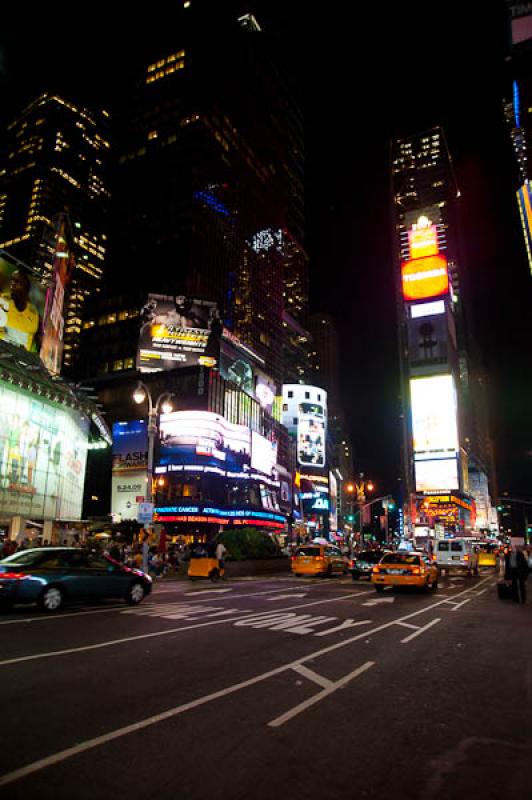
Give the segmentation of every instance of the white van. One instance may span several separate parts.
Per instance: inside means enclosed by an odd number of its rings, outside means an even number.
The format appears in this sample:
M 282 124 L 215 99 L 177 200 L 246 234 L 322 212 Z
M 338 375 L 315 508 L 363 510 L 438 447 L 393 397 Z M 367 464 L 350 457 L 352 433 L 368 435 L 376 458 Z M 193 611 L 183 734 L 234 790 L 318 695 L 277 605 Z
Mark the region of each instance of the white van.
M 466 571 L 468 575 L 478 574 L 478 552 L 473 542 L 467 539 L 448 539 L 444 540 L 437 540 L 434 544 L 434 549 L 433 558 L 439 569 L 458 569 L 462 571 Z

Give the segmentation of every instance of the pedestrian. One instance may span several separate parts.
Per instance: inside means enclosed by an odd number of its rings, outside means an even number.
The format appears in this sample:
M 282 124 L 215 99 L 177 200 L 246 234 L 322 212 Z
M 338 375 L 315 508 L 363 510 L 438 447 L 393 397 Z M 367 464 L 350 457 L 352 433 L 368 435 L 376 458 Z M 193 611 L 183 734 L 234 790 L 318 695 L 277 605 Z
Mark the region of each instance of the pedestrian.
M 511 539 L 511 550 L 506 557 L 505 568 L 505 580 L 511 581 L 512 585 L 512 595 L 514 600 L 522 604 L 526 604 L 526 581 L 529 571 L 528 563 L 523 553 L 519 548 L 520 539 Z
M 149 542 L 149 536 L 147 532 L 144 533 L 144 538 L 142 542 L 141 550 L 142 554 L 142 571 L 148 574 L 148 561 L 150 549 Z
M 219 571 L 223 578 L 222 572 L 224 571 L 225 565 L 225 561 L 224 561 L 227 550 L 224 545 L 223 542 L 219 541 L 216 547 L 215 555 L 218 562 Z

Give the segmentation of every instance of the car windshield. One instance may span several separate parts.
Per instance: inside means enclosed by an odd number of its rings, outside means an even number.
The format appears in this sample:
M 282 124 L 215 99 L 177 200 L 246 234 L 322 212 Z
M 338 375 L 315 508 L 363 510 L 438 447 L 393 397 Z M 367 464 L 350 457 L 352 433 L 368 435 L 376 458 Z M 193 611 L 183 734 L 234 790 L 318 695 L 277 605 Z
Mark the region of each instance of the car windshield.
M 385 564 L 398 563 L 416 565 L 420 566 L 420 557 L 417 555 L 398 553 L 392 553 L 394 554 L 389 554 L 383 557 L 380 563 Z
M 373 551 L 368 551 L 362 552 L 355 557 L 360 561 L 375 562 L 379 561 L 381 557 L 381 553 Z
M 302 547 L 297 551 L 297 555 L 304 556 L 310 556 L 315 557 L 320 556 L 321 552 L 319 547 Z
M 26 566 L 33 566 L 39 563 L 47 553 L 46 551 L 34 550 L 29 551 L 23 551 L 4 558 L 1 563 L 6 564 Z

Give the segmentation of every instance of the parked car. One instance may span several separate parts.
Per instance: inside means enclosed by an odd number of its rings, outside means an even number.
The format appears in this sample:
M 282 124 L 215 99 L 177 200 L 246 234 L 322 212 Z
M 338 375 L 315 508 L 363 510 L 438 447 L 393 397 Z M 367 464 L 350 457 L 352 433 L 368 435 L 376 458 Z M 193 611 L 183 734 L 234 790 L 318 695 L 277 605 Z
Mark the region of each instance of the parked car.
M 383 552 L 379 550 L 368 550 L 355 553 L 350 563 L 349 570 L 354 581 L 360 577 L 367 577 L 371 580 L 372 571 L 373 567 L 380 561 L 383 555 Z
M 59 610 L 65 603 L 78 600 L 91 601 L 106 598 L 122 599 L 133 605 L 140 603 L 152 589 L 152 578 L 142 571 L 122 565 L 111 558 L 77 548 L 59 547 L 49 547 L 21 551 L 0 561 L 0 604 L 9 606 L 14 604 L 37 603 L 42 610 L 50 612 Z
M 325 575 L 330 576 L 334 574 L 344 574 L 346 566 L 344 557 L 339 548 L 331 545 L 312 544 L 299 547 L 291 558 L 290 562 L 291 570 L 296 576 L 305 575 Z
M 421 552 L 397 552 L 384 555 L 379 564 L 373 567 L 372 574 L 372 581 L 377 592 L 383 592 L 386 586 L 412 586 L 427 589 L 436 589 L 438 585 L 438 570 L 434 562 Z

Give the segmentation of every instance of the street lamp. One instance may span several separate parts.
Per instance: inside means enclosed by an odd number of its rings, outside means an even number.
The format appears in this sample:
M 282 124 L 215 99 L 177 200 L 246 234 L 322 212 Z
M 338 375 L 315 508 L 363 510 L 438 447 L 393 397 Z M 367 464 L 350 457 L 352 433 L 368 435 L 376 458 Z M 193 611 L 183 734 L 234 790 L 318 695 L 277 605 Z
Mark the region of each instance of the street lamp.
M 363 526 L 362 513 L 366 498 L 366 492 L 370 493 L 375 490 L 375 484 L 370 480 L 364 480 L 364 473 L 360 472 L 358 481 L 353 480 L 346 484 L 346 492 L 352 496 L 351 505 L 352 507 L 354 500 L 354 496 L 356 493 L 356 501 L 359 508 L 359 527 L 360 543 L 363 544 Z
M 153 466 L 154 444 L 158 429 L 157 424 L 157 419 L 160 412 L 169 413 L 174 409 L 169 399 L 174 395 L 170 392 L 162 392 L 154 403 L 149 389 L 143 382 L 139 381 L 133 395 L 133 399 L 139 406 L 148 399 L 148 459 L 147 470 L 148 474 L 147 497 L 147 502 L 152 503 L 153 499 Z

